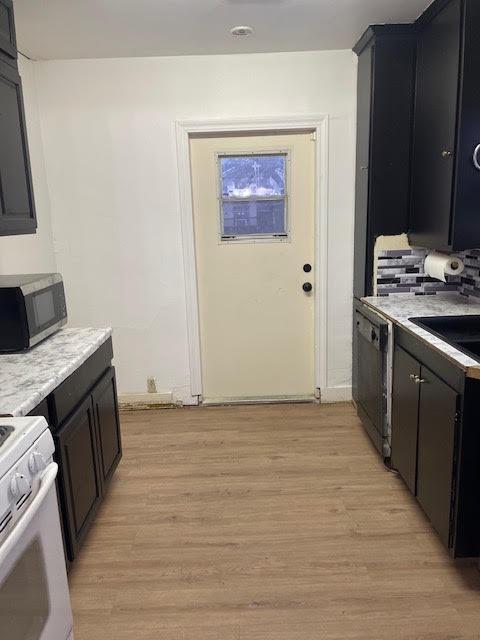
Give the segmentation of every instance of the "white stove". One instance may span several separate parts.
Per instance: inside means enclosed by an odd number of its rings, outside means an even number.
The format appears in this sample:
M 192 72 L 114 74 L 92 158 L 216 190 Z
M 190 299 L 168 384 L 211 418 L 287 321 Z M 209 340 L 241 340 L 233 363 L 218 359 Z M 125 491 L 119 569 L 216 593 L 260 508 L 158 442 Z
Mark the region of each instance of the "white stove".
M 0 418 L 0 629 L 8 640 L 66 640 L 72 637 L 72 619 L 55 483 L 58 468 L 53 459 L 54 447 L 53 438 L 43 417 L 27 417 L 23 418 Z

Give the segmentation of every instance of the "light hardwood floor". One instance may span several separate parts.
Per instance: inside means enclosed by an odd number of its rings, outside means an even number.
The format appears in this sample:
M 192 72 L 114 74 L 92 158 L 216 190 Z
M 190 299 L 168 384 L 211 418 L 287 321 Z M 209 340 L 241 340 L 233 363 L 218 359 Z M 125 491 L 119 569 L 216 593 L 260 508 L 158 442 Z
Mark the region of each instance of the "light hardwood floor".
M 337 405 L 290 405 L 184 409 L 123 413 L 122 418 L 124 457 L 101 511 L 70 576 L 76 640 L 348 640 L 401 639 L 444 640 L 480 638 L 480 576 L 474 564 L 451 562 L 421 511 L 398 477 L 385 471 L 350 405 Z

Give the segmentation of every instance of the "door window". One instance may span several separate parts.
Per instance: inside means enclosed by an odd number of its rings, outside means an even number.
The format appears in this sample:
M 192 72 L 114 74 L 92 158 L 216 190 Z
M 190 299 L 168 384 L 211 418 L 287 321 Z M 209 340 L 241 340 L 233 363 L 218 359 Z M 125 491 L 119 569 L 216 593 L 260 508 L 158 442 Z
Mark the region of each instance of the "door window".
M 41 543 L 36 537 L 23 553 L 5 580 L 0 586 L 0 635 L 11 640 L 37 640 L 41 635 L 49 617 L 50 606 L 47 580 Z
M 222 242 L 246 238 L 283 239 L 288 238 L 287 210 L 287 175 L 288 153 L 273 153 L 233 155 L 218 155 L 219 168 L 220 234 Z

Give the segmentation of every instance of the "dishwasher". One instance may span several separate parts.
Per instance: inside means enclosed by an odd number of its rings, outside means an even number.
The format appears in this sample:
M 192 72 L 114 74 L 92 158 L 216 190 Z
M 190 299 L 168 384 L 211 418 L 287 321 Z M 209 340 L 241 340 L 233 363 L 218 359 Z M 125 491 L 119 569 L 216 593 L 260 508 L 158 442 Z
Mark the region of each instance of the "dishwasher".
M 361 302 L 355 305 L 354 322 L 354 397 L 357 407 L 357 411 L 364 427 L 375 446 L 384 459 L 389 460 L 391 453 L 391 432 L 389 416 L 389 386 L 390 382 L 389 367 L 389 335 L 391 330 L 388 322 L 369 310 Z

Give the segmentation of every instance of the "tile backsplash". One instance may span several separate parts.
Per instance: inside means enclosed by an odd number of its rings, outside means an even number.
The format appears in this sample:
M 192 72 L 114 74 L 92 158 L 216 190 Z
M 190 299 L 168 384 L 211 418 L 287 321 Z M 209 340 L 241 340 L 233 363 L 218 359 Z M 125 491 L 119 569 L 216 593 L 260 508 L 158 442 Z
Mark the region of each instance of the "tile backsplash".
M 466 295 L 472 295 L 480 297 L 480 250 L 472 250 L 455 254 L 465 262 L 465 271 L 459 276 L 447 276 L 447 282 L 445 283 L 425 275 L 424 263 L 426 257 L 430 251 L 422 248 L 412 248 L 414 249 L 384 250 L 378 252 L 377 269 L 377 295 L 384 296 L 394 293 L 414 293 L 418 295 L 434 295 L 438 292 L 457 291 Z
M 461 286 L 460 290 L 463 295 L 480 297 L 480 249 L 475 249 L 473 250 L 469 250 L 459 254 L 465 265 L 465 269 L 461 276 Z

